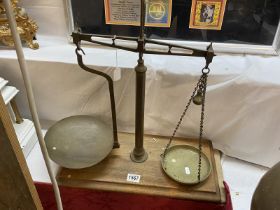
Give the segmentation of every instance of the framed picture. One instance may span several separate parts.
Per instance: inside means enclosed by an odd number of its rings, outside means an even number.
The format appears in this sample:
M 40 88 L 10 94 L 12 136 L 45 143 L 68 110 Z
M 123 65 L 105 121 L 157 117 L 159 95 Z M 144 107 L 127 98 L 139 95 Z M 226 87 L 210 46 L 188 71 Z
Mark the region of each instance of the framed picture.
M 104 0 L 105 16 L 106 24 L 121 25 L 125 25 L 140 26 L 140 12 L 141 2 L 138 0 Z M 145 25 L 152 27 L 170 27 L 171 19 L 172 4 L 172 0 L 148 0 L 146 3 L 146 12 L 145 16 L 146 20 Z
M 226 2 L 226 0 L 193 0 L 192 3 L 190 18 L 189 28 L 200 29 L 221 30 L 224 14 Z

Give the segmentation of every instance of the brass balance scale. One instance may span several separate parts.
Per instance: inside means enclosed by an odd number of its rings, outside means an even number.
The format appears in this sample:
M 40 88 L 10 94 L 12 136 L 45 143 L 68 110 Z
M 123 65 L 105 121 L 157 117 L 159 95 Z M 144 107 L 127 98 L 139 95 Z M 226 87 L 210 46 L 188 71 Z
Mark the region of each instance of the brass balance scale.
M 47 147 L 51 159 L 63 167 L 58 176 L 58 181 L 64 185 L 114 191 L 140 193 L 173 197 L 216 201 L 217 202 L 224 201 L 222 189 L 222 179 L 219 166 L 215 157 L 211 142 L 203 139 L 203 131 L 205 99 L 207 84 L 207 78 L 210 71 L 209 66 L 214 56 L 212 44 L 205 50 L 200 50 L 157 41 L 144 37 L 145 19 L 145 1 L 141 0 L 140 34 L 138 38 L 130 37 L 86 34 L 77 32 L 71 33 L 75 44 L 78 63 L 82 69 L 105 78 L 108 83 L 111 103 L 112 123 L 111 127 L 101 119 L 91 116 L 74 116 L 63 119 L 52 126 L 48 131 L 45 137 Z M 144 65 L 143 54 L 150 54 L 204 57 L 206 60 L 206 64 L 189 100 L 170 138 L 149 136 L 144 134 L 144 116 L 145 94 L 146 66 Z M 83 56 L 84 52 L 80 45 L 81 41 L 85 41 L 105 46 L 124 50 L 132 52 L 139 53 L 138 63 L 135 68 L 136 76 L 136 100 L 135 123 L 135 145 L 131 153 L 131 140 L 134 134 L 117 133 L 116 113 L 112 78 L 103 72 L 90 68 L 83 63 Z M 193 103 L 201 106 L 200 130 L 198 140 L 189 139 L 189 140 L 175 138 L 176 133 L 189 107 Z M 148 44 L 163 46 L 169 48 L 165 52 L 147 49 Z M 137 47 L 126 47 L 117 43 L 122 40 L 137 43 Z M 130 183 L 128 179 L 132 175 L 136 175 L 137 183 Z M 149 149 L 147 153 L 143 145 L 145 139 Z M 151 141 L 156 137 L 157 141 Z M 121 148 L 118 138 L 120 138 Z M 172 142 L 176 145 L 171 146 Z M 106 39 L 106 42 L 100 41 Z

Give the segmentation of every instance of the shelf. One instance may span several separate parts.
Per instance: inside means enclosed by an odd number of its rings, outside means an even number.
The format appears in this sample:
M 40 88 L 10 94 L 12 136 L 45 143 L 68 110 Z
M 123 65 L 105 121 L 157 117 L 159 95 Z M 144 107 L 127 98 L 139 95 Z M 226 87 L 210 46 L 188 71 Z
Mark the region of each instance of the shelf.
M 59 183 L 64 186 L 68 186 L 82 188 L 86 188 L 98 190 L 133 193 L 184 199 L 199 200 L 217 202 L 221 203 L 225 201 L 225 196 L 224 192 L 223 179 L 220 162 L 219 155 L 215 154 L 210 141 L 205 140 L 203 144 L 203 151 L 212 163 L 213 169 L 211 174 L 205 182 L 194 186 L 182 185 L 168 178 L 161 168 L 160 156 L 169 138 L 164 137 L 145 135 L 144 138 L 144 144 L 149 156 L 147 161 L 143 163 L 135 163 L 130 160 L 130 153 L 134 146 L 134 134 L 119 133 L 119 138 L 121 146 L 120 149 L 114 149 L 108 157 L 100 163 L 92 167 L 78 170 L 74 170 L 62 168 L 58 174 L 57 178 Z M 193 139 L 186 139 L 176 138 L 173 145 L 180 144 L 187 144 L 197 146 L 197 140 Z M 140 183 L 135 183 L 127 182 L 127 173 L 141 175 Z
M 3 78 L 0 77 L 0 90 L 1 90 L 4 88 L 2 87 L 6 87 L 5 86 L 8 82 L 8 81 L 3 79 Z
M 7 105 L 9 113 L 10 116 L 18 139 L 25 158 L 29 155 L 30 152 L 33 148 L 37 141 L 37 138 L 33 122 L 27 119 L 23 119 L 23 122 L 19 124 L 15 122 L 15 116 L 11 106 L 9 104 L 11 100 L 15 98 L 19 91 L 17 88 L 11 86 L 7 86 L 5 85 L 9 82 L 8 81 L 0 77 L 0 89 L 5 105 Z
M 13 123 L 14 128 L 20 144 L 22 150 L 25 157 L 26 159 L 38 140 L 33 122 L 28 119 L 23 119 L 23 122 L 19 124 L 15 123 Z
M 17 88 L 10 86 L 6 86 L 2 88 L 1 91 L 4 101 L 6 105 L 14 98 L 19 91 Z

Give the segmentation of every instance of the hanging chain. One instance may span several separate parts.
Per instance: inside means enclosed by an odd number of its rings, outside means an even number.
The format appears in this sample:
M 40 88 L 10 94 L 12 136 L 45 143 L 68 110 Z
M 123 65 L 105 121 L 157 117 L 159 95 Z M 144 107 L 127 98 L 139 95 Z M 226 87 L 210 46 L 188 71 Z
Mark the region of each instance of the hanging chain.
M 199 141 L 198 149 L 199 149 L 198 171 L 198 180 L 200 183 L 201 173 L 201 164 L 202 146 L 203 128 L 204 120 L 205 100 L 206 91 L 207 83 L 207 78 L 210 71 L 210 70 L 207 66 L 202 69 L 202 74 L 198 81 L 190 98 L 187 103 L 183 112 L 181 115 L 179 120 L 174 130 L 172 135 L 169 140 L 169 141 L 164 150 L 164 153 L 161 155 L 163 159 L 164 158 L 167 152 L 167 151 L 171 144 L 175 136 L 177 131 L 181 124 L 183 119 L 184 118 L 189 107 L 191 103 L 195 97 L 196 93 L 202 93 L 201 114 L 200 124 Z
M 164 158 L 165 156 L 167 151 L 172 142 L 173 139 L 176 134 L 177 131 L 180 126 L 183 119 L 192 101 L 195 96 L 196 93 L 198 89 L 201 84 L 203 78 L 203 74 L 198 81 L 198 83 L 197 83 L 191 96 L 187 103 L 183 112 L 181 115 L 179 120 L 175 128 L 171 137 L 170 138 L 168 143 L 165 148 L 163 155 Z
M 207 68 L 202 69 L 202 74 L 203 72 L 202 79 L 203 77 L 201 85 L 202 95 L 201 113 L 200 125 L 199 142 L 199 152 L 198 169 L 198 182 L 200 182 L 201 178 L 201 165 L 202 147 L 203 130 L 204 122 L 204 118 L 205 104 L 205 100 L 207 84 L 207 80 L 208 74 L 210 70 L 209 68 Z M 204 71 L 206 70 L 207 72 Z

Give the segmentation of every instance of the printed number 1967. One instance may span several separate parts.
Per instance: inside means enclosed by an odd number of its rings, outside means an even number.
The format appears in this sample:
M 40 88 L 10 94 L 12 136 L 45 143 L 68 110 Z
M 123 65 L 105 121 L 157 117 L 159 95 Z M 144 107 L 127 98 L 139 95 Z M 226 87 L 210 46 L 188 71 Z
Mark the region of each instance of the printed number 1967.
M 128 174 L 127 177 L 127 181 L 130 182 L 139 183 L 140 181 L 141 176 L 136 174 Z

